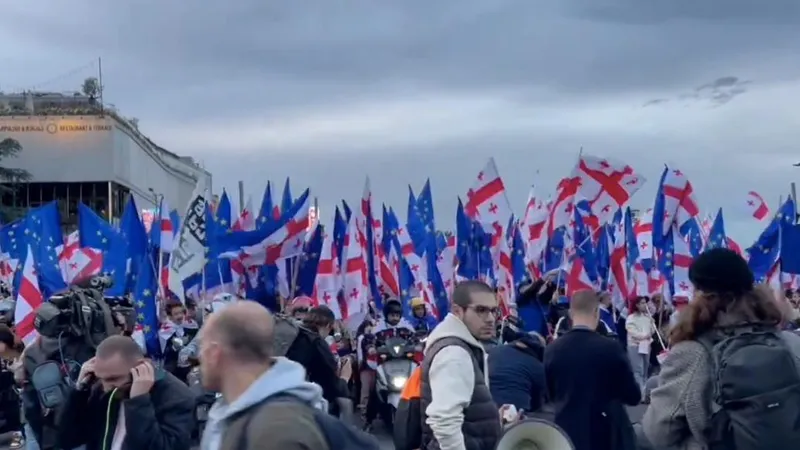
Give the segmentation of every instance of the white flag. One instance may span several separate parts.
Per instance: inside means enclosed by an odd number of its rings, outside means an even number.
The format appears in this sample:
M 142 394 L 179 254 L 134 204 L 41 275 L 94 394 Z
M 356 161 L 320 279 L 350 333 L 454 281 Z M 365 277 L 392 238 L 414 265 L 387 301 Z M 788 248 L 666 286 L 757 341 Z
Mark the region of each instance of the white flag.
M 205 265 L 206 221 L 206 185 L 199 181 L 189 203 L 180 229 L 179 240 L 172 251 L 170 259 L 168 285 L 170 290 L 174 293 L 185 303 L 183 281 L 194 274 L 202 271 Z

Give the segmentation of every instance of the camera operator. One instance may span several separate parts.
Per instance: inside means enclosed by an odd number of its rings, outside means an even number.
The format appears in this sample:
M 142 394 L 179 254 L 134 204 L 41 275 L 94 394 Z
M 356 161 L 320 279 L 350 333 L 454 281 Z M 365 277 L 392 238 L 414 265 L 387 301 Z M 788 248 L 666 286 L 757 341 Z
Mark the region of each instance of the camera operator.
M 114 320 L 114 313 L 103 297 L 102 290 L 110 286 L 111 282 L 109 277 L 96 277 L 83 285 L 74 287 L 60 295 L 53 296 L 38 308 L 34 324 L 40 337 L 26 348 L 22 358 L 22 399 L 24 415 L 35 438 L 42 450 L 56 449 L 57 424 L 56 420 L 57 412 L 62 408 L 71 384 L 77 380 L 81 365 L 93 357 L 99 344 L 108 336 L 119 333 L 119 329 Z

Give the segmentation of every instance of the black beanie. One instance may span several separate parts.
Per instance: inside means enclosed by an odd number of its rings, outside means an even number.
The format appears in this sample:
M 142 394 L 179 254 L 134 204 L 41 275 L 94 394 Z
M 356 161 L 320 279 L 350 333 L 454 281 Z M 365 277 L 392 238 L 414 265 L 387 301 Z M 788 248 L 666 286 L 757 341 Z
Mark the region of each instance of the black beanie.
M 691 265 L 689 271 L 689 277 L 695 288 L 705 292 L 741 294 L 753 289 L 755 280 L 752 272 L 744 259 L 737 253 L 731 250 L 722 248 L 715 248 L 707 251 L 698 256 Z

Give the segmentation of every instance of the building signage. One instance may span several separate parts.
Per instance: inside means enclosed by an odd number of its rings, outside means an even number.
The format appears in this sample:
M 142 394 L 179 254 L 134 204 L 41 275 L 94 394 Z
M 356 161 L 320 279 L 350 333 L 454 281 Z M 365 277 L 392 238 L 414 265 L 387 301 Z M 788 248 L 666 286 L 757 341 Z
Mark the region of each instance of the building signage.
M 80 121 L 50 122 L 44 122 L 19 124 L 12 123 L 15 121 L 9 121 L 5 123 L 0 123 L 0 133 L 44 133 L 51 134 L 85 132 L 107 132 L 112 130 L 112 125 L 103 122 L 89 123 L 84 123 Z

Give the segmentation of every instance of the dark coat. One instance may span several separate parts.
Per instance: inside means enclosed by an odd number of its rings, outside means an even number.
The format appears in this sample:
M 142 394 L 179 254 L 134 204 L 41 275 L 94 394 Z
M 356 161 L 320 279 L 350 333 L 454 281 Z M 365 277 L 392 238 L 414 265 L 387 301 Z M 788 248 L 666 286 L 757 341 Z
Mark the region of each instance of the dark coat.
M 111 393 L 104 393 L 97 385 L 90 389 L 72 390 L 64 408 L 58 419 L 58 436 L 59 448 L 70 449 L 85 445 L 87 450 L 106 450 L 110 447 L 119 416 L 120 407 L 124 407 L 124 414 L 126 433 L 123 450 L 189 450 L 191 446 L 191 436 L 195 423 L 195 399 L 188 387 L 170 373 L 163 373 L 163 377 L 155 382 L 149 394 L 128 399 L 126 395 L 111 400 Z
M 323 396 L 331 406 L 336 405 L 338 397 L 348 397 L 347 392 L 342 392 L 339 382 L 337 363 L 327 343 L 317 333 L 302 328 L 286 352 L 285 357 L 302 365 L 306 370 L 308 380 L 317 384 L 322 388 Z
M 492 396 L 497 405 L 512 404 L 519 410 L 529 412 L 536 411 L 541 408 L 546 390 L 544 365 L 534 349 L 519 346 L 513 343 L 496 347 L 489 352 L 488 359 L 490 381 L 489 385 Z
M 620 430 L 624 425 L 628 430 L 631 425 L 626 415 L 623 419 L 619 404 L 638 405 L 641 399 L 641 391 L 635 380 L 625 353 L 618 343 L 593 331 L 579 327 L 572 330 L 546 348 L 544 360 L 548 394 L 555 407 L 555 421 L 571 438 L 577 450 L 617 450 L 613 443 L 620 442 Z
M 26 382 L 23 386 L 21 394 L 25 418 L 37 441 L 42 450 L 48 450 L 55 449 L 58 430 L 55 422 L 57 414 L 50 411 L 45 414 L 40 403 L 39 397 L 31 381 L 35 370 L 42 364 L 48 361 L 54 361 L 60 363 L 67 363 L 66 366 L 74 368 L 72 376 L 76 378 L 81 365 L 94 356 L 94 349 L 88 346 L 82 338 L 68 337 L 61 340 L 42 336 L 32 344 L 24 351 L 23 362 Z

